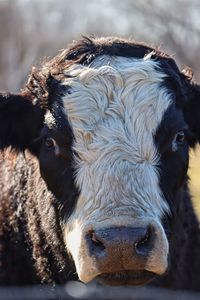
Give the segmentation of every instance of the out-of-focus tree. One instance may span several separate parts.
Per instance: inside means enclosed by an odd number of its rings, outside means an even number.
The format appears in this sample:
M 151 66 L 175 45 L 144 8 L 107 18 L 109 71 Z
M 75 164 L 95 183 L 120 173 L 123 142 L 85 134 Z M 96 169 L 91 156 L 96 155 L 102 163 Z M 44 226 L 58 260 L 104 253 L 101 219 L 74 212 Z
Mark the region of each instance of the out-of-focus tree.
M 131 0 L 118 1 L 114 0 L 56 0 L 0 0 L 0 90 L 8 90 L 16 93 L 22 87 L 33 64 L 37 63 L 46 56 L 52 56 L 56 54 L 58 50 L 66 47 L 69 42 L 83 34 L 112 35 L 130 36 L 138 40 L 142 40 L 154 45 L 160 45 L 162 49 L 166 50 L 170 53 L 175 56 L 181 66 L 185 65 L 189 66 L 194 70 L 195 76 L 198 80 L 198 71 L 200 68 L 199 51 L 200 45 L 200 27 L 199 14 L 200 4 L 198 0 L 170 0 L 166 1 L 158 0 L 139 0 L 135 1 Z
M 200 21 L 199 17 L 200 9 L 200 2 L 197 0 L 186 1 L 188 0 L 170 0 L 166 1 L 158 0 L 142 0 L 138 1 L 124 0 L 117 5 L 116 11 L 121 11 L 121 15 L 126 16 L 127 22 L 127 31 L 137 38 L 159 45 L 163 48 L 168 50 L 171 54 L 175 56 L 177 61 L 182 65 L 188 65 L 195 71 L 196 76 L 200 78 L 197 74 L 200 69 L 199 55 L 200 41 Z M 114 5 L 114 0 L 112 0 L 112 1 Z

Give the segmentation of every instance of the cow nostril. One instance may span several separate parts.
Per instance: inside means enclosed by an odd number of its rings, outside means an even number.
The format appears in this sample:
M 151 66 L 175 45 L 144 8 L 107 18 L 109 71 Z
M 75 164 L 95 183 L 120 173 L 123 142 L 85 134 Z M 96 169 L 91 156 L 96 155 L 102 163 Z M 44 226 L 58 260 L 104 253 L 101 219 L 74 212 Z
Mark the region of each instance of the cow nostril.
M 140 238 L 135 244 L 135 250 L 138 255 L 146 256 L 148 253 L 150 249 L 152 242 L 152 231 L 151 227 L 148 227 L 145 234 L 141 237 Z
M 105 245 L 104 247 L 102 240 L 101 242 L 99 238 L 98 239 L 94 232 L 92 232 L 91 235 L 91 239 L 93 243 L 96 247 L 100 247 L 104 249 L 105 249 Z
M 104 253 L 106 248 L 104 245 L 103 241 L 101 241 L 99 237 L 96 235 L 94 231 L 92 231 L 87 234 L 87 238 L 90 250 L 92 254 L 94 254 L 99 255 Z

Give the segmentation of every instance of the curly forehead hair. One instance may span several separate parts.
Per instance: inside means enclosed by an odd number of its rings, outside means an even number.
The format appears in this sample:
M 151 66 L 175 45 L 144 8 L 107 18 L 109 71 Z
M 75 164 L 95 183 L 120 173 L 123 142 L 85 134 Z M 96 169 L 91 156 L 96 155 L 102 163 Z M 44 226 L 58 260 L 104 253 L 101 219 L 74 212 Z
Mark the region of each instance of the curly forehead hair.
M 127 57 L 143 58 L 146 56 L 150 56 L 152 60 L 161 58 L 168 61 L 171 64 L 177 68 L 174 61 L 171 56 L 162 51 L 158 48 L 151 47 L 144 43 L 138 43 L 131 39 L 125 39 L 113 37 L 104 37 L 100 38 L 92 37 L 84 37 L 78 41 L 74 41 L 71 45 L 56 56 L 48 61 L 40 67 L 33 67 L 27 83 L 24 90 L 26 92 L 31 92 L 32 99 L 39 101 L 41 107 L 45 110 L 48 108 L 51 102 L 51 98 L 55 91 L 62 95 L 63 91 L 61 86 L 59 84 L 64 78 L 66 76 L 65 71 L 73 64 L 79 64 L 88 65 L 96 58 L 101 55 L 107 55 Z

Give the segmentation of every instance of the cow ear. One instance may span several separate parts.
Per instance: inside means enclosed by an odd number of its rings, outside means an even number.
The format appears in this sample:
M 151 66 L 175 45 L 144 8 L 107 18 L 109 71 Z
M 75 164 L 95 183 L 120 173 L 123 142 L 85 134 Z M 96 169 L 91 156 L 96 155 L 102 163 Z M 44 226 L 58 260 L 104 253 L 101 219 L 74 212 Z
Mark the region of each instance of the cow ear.
M 185 119 L 188 125 L 190 130 L 194 136 L 195 143 L 192 145 L 195 145 L 198 141 L 200 144 L 200 86 L 194 83 L 187 81 L 186 98 L 183 110 Z
M 20 95 L 8 94 L 0 94 L 0 151 L 10 146 L 13 149 L 19 151 L 23 151 L 27 148 L 31 150 L 32 141 L 39 135 L 43 122 L 43 116 L 44 114 L 38 104 L 34 105 L 27 95 L 19 94 Z

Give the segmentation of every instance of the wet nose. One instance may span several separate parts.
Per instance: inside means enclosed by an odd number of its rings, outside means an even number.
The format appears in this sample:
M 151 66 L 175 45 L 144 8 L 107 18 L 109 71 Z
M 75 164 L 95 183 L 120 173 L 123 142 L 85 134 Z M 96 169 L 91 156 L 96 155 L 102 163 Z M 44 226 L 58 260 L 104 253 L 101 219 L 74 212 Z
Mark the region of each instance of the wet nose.
M 96 262 L 99 268 L 103 272 L 110 271 L 114 272 L 120 269 L 134 270 L 143 269 L 148 258 L 150 252 L 153 247 L 154 233 L 155 232 L 152 226 L 140 227 L 133 228 L 131 227 L 126 227 L 122 227 L 104 228 L 105 229 L 90 230 L 86 235 L 86 242 L 90 256 L 92 256 Z

